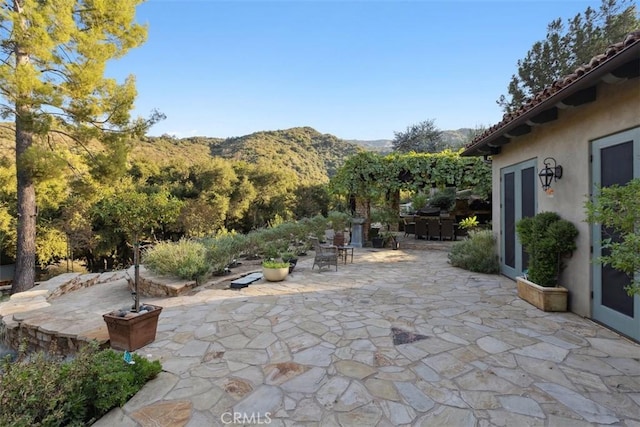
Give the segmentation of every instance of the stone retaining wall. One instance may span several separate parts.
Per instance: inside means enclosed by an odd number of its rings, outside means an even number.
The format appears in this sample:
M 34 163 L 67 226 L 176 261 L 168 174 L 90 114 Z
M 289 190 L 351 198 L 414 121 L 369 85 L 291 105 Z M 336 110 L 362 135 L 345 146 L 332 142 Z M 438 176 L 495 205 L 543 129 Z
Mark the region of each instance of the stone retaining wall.
M 199 285 L 195 280 L 188 280 L 155 275 L 144 267 L 142 264 L 139 271 L 139 287 L 138 291 L 141 296 L 156 297 L 175 297 L 184 294 Z M 129 288 L 133 291 L 135 287 L 134 277 L 135 277 L 134 267 L 132 266 L 126 271 Z
M 40 351 L 51 354 L 61 354 L 65 355 L 74 354 L 83 346 L 94 340 L 96 340 L 101 348 L 106 348 L 109 342 L 107 329 L 105 324 L 103 330 L 97 330 L 93 333 L 89 333 L 81 335 L 62 334 L 60 331 L 45 331 L 37 325 L 31 325 L 4 318 L 0 320 L 0 327 L 4 328 L 3 338 L 3 342 L 8 348 L 16 350 L 23 346 L 27 352 Z

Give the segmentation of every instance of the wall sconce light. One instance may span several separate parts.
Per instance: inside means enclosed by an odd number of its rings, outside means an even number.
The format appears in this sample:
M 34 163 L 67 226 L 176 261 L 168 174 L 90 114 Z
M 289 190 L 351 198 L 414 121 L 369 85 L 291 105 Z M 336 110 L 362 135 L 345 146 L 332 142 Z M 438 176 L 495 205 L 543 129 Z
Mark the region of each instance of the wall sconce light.
M 555 158 L 549 157 L 544 159 L 544 168 L 540 171 L 538 175 L 540 179 L 542 186 L 543 190 L 545 191 L 549 189 L 552 181 L 556 181 L 562 177 L 563 171 L 563 167 L 557 164 Z

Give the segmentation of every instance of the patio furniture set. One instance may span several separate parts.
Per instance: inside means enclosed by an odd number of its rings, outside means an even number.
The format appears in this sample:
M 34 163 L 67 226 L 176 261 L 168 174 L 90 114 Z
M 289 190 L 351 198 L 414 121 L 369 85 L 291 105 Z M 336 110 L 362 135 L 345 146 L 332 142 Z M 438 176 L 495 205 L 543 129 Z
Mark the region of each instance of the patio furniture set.
M 439 240 L 456 240 L 457 230 L 457 225 L 453 218 L 440 217 L 436 216 L 417 216 L 413 217 L 403 217 L 405 237 L 413 234 L 416 239 Z

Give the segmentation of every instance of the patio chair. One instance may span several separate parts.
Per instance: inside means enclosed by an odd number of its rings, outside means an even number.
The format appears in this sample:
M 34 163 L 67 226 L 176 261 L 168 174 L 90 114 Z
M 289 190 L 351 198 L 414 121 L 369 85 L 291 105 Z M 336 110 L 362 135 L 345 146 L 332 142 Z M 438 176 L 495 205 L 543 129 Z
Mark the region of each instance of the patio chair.
M 329 245 L 325 246 L 320 244 L 318 238 L 314 237 L 308 237 L 312 244 L 315 252 L 314 263 L 312 269 L 317 265 L 320 271 L 324 267 L 330 267 L 334 264 L 337 272 L 338 266 L 338 262 L 339 252 L 337 247 L 333 245 Z
M 440 227 L 441 239 L 444 240 L 444 239 L 455 240 L 455 236 L 454 223 L 453 219 L 442 219 L 440 223 Z
M 428 235 L 429 239 L 433 239 L 438 238 L 436 239 L 441 240 L 440 220 L 436 217 L 437 218 L 429 218 L 427 223 L 428 225 Z
M 415 237 L 416 239 L 421 238 L 427 238 L 428 233 L 426 220 L 422 218 L 416 218 L 415 227 Z
M 410 222 L 407 218 L 403 218 L 404 228 L 404 235 L 405 237 L 411 234 L 416 234 L 416 223 L 414 222 Z

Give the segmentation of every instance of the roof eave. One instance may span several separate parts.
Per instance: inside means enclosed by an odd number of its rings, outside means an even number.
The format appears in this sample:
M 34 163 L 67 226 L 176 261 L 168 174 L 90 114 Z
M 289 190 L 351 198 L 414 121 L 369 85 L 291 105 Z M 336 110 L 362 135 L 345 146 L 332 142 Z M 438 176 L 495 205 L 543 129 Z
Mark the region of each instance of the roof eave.
M 580 91 L 588 88 L 597 84 L 603 77 L 625 64 L 636 59 L 640 56 L 640 39 L 634 43 L 626 47 L 601 64 L 586 72 L 581 76 L 549 97 L 517 117 L 501 126 L 485 137 L 465 149 L 461 154 L 463 156 L 477 156 L 491 154 L 495 154 L 496 149 L 505 144 L 504 140 L 506 134 L 519 126 L 523 125 L 544 111 L 554 107 L 568 97 Z

